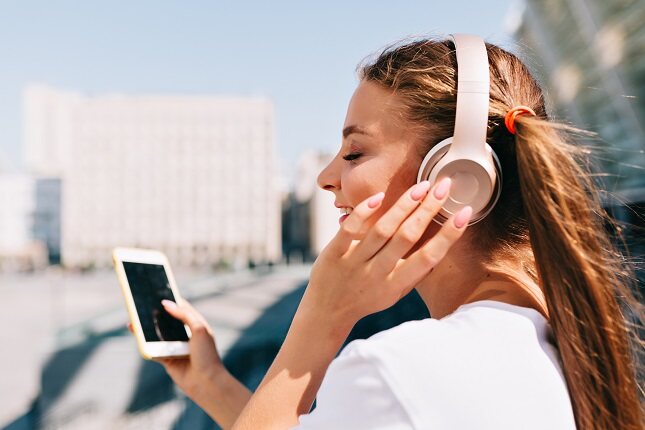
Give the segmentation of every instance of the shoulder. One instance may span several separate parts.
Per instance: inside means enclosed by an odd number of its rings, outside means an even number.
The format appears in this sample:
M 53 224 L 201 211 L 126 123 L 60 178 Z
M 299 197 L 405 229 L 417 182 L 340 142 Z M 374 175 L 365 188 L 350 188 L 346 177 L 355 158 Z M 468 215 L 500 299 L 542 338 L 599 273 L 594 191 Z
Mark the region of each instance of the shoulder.
M 356 363 L 372 367 L 392 386 L 410 383 L 415 378 L 422 377 L 438 381 L 453 377 L 455 374 L 475 376 L 476 372 L 483 370 L 481 366 L 496 367 L 505 360 L 500 359 L 500 355 L 505 355 L 509 349 L 520 349 L 520 339 L 530 332 L 515 333 L 518 329 L 516 321 L 498 312 L 490 312 L 486 309 L 470 308 L 449 315 L 439 320 L 430 318 L 422 320 L 407 322 L 363 340 L 357 340 L 348 344 L 335 361 L 340 366 Z M 473 367 L 473 357 L 478 357 L 478 365 Z
M 442 427 L 450 423 L 456 428 L 518 428 L 530 417 L 537 423 L 542 423 L 545 416 L 532 405 L 544 404 L 546 409 L 559 410 L 569 407 L 566 386 L 542 348 L 536 326 L 525 316 L 480 306 L 464 308 L 440 320 L 430 319 L 407 322 L 366 339 L 350 342 L 329 367 L 319 392 L 317 409 L 303 422 L 321 425 L 301 428 L 417 428 Z M 513 405 L 505 414 L 492 413 L 500 404 Z M 466 414 L 459 406 L 464 404 L 475 405 Z M 536 425 L 530 428 L 556 428 L 552 426 Z
M 464 346 L 473 345 L 472 340 L 480 338 L 487 329 L 480 319 L 462 312 L 447 316 L 440 320 L 431 318 L 406 322 L 390 329 L 378 333 L 367 339 L 356 340 L 348 344 L 337 358 L 359 358 L 373 362 L 377 362 L 393 358 L 399 361 L 403 358 L 412 359 L 416 356 L 423 356 L 429 354 L 436 356 L 442 353 L 449 353 Z
M 396 355 L 399 355 L 402 349 L 412 348 L 417 349 L 424 341 L 441 337 L 446 328 L 442 321 L 429 318 L 427 319 L 406 322 L 394 327 L 380 332 L 366 339 L 354 340 L 345 346 L 338 358 L 361 358 L 369 361 L 378 359 L 390 350 L 398 351 Z

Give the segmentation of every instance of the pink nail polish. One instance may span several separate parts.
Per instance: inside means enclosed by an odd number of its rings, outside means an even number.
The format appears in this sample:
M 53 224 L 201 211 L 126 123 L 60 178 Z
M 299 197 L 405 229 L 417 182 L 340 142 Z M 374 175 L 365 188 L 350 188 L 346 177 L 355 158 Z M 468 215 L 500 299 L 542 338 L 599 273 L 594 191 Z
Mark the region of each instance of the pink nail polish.
M 444 198 L 448 193 L 450 189 L 451 185 L 451 178 L 447 177 L 441 180 L 437 186 L 434 192 L 435 199 L 436 198 L 440 200 Z
M 417 201 L 423 198 L 426 194 L 430 188 L 430 184 L 429 181 L 422 181 L 414 186 L 410 192 L 410 195 L 413 200 Z
M 169 300 L 164 299 L 161 302 L 163 306 L 170 309 L 174 309 L 177 307 L 176 303 L 173 302 Z
M 454 223 L 455 227 L 460 228 L 467 224 L 472 214 L 472 209 L 470 206 L 466 206 L 458 212 L 454 219 Z
M 381 192 L 371 197 L 368 201 L 368 207 L 372 209 L 379 205 L 382 201 L 384 197 L 384 194 L 385 193 Z

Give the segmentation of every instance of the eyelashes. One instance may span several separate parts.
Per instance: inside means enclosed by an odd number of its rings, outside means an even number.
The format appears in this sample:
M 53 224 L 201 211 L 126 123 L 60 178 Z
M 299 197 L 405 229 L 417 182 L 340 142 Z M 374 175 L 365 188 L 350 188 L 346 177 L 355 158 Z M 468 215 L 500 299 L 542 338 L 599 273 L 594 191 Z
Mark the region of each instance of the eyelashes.
M 345 160 L 348 161 L 352 161 L 357 159 L 363 155 L 362 153 L 358 152 L 353 152 L 341 157 Z

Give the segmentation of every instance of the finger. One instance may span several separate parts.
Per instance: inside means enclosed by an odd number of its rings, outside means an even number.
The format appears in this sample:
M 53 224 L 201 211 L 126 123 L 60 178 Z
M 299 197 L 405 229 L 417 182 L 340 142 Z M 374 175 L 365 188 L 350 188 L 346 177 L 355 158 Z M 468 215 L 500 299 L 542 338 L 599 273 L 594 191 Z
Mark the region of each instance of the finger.
M 170 315 L 179 320 L 189 327 L 192 334 L 195 334 L 202 331 L 208 331 L 207 327 L 208 327 L 200 316 L 186 301 L 182 301 L 180 305 L 169 300 L 162 300 L 161 302 L 164 308 Z
M 204 316 L 189 302 L 183 298 L 179 298 L 177 302 L 180 307 L 180 308 L 184 308 L 188 309 L 189 312 L 206 327 L 210 327 L 209 324 Z
M 172 358 L 160 358 L 156 360 L 165 367 L 167 368 L 173 365 L 174 363 Z
M 181 362 L 189 358 L 185 357 L 179 358 L 175 357 L 171 357 L 173 358 L 161 358 L 157 359 L 158 362 L 168 369 L 169 368 L 174 368 L 181 364 Z
M 427 228 L 439 211 L 448 197 L 451 185 L 451 179 L 447 177 L 440 181 L 427 193 L 425 197 L 412 213 L 403 221 L 393 236 L 380 250 L 374 257 L 374 266 L 378 267 L 386 273 L 390 272 L 401 258 L 421 239 Z
M 402 295 L 406 294 L 442 260 L 450 248 L 463 234 L 466 228 L 468 221 L 472 214 L 472 208 L 466 206 L 450 218 L 442 227 L 438 233 L 418 250 L 414 252 L 411 256 L 397 264 L 397 267 L 389 278 L 394 286 L 401 289 Z
M 349 248 L 352 242 L 360 233 L 366 220 L 370 218 L 377 210 L 381 205 L 384 197 L 384 193 L 380 192 L 359 203 L 341 225 L 334 239 L 329 243 L 338 254 L 343 255 Z
M 162 365 L 171 378 L 175 378 L 177 370 L 181 369 L 182 363 L 179 362 L 178 359 L 172 358 L 161 358 L 156 360 Z
M 412 186 L 412 187 L 404 193 L 390 209 L 375 222 L 363 240 L 356 248 L 354 255 L 358 261 L 367 261 L 375 255 L 395 233 L 401 224 L 418 205 L 430 188 L 430 183 L 426 180 Z

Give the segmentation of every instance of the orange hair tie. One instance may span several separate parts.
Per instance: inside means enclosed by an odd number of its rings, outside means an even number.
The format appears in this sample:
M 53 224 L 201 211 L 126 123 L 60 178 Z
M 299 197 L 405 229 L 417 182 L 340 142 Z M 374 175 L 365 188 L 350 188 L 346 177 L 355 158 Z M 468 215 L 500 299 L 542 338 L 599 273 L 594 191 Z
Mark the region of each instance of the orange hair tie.
M 534 111 L 529 107 L 521 105 L 512 108 L 506 115 L 504 120 L 506 127 L 510 133 L 514 135 L 516 133 L 515 124 L 515 120 L 518 115 L 527 114 L 534 116 L 536 115 Z

